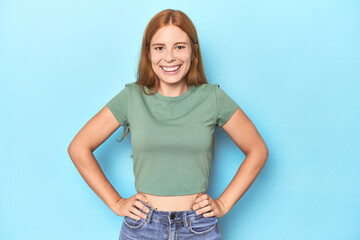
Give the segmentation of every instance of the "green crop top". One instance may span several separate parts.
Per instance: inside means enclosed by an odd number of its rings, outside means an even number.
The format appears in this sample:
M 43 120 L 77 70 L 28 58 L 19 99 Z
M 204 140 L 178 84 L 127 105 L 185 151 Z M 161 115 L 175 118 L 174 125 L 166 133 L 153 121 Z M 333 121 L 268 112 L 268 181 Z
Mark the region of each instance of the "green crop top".
M 171 97 L 162 95 L 158 92 L 150 96 L 143 93 L 141 87 L 134 82 L 126 84 L 123 89 L 106 104 L 120 124 L 130 129 L 132 150 L 133 168 L 135 179 L 135 189 L 148 194 L 165 196 L 186 195 L 205 192 L 208 187 L 212 157 L 212 140 L 215 127 L 224 125 L 231 117 L 238 107 L 237 103 L 233 100 L 222 90 L 218 84 L 203 84 L 199 86 L 189 86 L 186 92 L 179 96 Z M 146 91 L 150 90 L 145 86 Z

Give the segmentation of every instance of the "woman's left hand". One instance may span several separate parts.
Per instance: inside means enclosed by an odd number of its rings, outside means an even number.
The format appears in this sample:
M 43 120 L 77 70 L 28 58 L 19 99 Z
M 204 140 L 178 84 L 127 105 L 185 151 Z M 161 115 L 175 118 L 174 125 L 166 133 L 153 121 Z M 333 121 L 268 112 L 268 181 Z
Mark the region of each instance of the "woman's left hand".
M 208 194 L 204 194 L 200 196 L 194 201 L 197 203 L 193 206 L 193 210 L 195 210 L 197 215 L 203 214 L 204 217 L 210 217 L 214 216 L 218 218 L 222 217 L 226 214 L 224 205 L 221 201 L 214 199 L 212 199 Z

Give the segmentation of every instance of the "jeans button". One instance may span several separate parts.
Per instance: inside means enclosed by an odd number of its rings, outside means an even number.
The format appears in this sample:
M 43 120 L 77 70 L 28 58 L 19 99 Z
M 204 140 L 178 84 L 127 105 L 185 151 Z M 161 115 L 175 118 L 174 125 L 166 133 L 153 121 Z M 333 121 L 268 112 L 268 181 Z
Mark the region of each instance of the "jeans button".
M 171 213 L 170 218 L 172 220 L 177 216 L 173 213 Z

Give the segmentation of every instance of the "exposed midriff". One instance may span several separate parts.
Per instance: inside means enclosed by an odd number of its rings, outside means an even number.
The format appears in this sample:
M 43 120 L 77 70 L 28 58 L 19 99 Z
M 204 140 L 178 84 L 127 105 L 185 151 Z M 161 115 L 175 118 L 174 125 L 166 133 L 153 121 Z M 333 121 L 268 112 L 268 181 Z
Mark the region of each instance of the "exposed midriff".
M 144 195 L 148 201 L 147 205 L 148 204 L 154 208 L 155 209 L 161 211 L 184 211 L 191 210 L 195 204 L 195 200 L 196 200 L 198 196 L 200 196 L 206 192 L 187 195 L 171 196 L 162 196 L 147 194 L 137 190 L 138 193 Z

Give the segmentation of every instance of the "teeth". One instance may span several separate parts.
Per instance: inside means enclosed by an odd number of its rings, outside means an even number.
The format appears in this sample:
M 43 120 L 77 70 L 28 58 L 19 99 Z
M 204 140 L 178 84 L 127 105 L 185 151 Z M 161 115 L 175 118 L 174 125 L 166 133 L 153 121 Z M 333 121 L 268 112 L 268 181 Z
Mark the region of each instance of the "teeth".
M 166 71 L 174 71 L 180 68 L 180 64 L 179 66 L 172 67 L 170 68 L 162 67 L 162 69 L 164 69 Z

